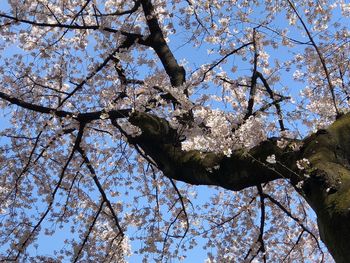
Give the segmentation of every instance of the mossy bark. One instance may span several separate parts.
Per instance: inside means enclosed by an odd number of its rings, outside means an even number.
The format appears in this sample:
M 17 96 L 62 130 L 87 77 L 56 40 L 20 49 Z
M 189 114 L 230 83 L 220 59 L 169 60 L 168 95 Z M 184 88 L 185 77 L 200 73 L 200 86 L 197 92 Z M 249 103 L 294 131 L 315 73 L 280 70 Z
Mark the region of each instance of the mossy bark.
M 346 115 L 336 121 L 326 130 L 314 134 L 305 140 L 305 146 L 300 152 L 300 156 L 308 158 L 312 165 L 313 169 L 310 174 L 310 178 L 306 180 L 303 189 L 303 194 L 305 198 L 317 214 L 317 219 L 321 238 L 336 261 L 341 263 L 350 262 L 350 161 L 350 115 Z

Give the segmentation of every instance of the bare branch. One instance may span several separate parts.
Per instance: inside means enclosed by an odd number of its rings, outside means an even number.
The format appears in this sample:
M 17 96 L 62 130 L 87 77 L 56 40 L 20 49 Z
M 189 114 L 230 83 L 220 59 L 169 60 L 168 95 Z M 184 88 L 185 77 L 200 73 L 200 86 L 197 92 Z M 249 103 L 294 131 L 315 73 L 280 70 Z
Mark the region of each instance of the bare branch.
M 287 1 L 301 23 L 307 35 L 319 58 L 327 80 L 329 89 L 330 91 L 334 107 L 337 117 L 339 117 L 343 114 L 339 111 L 337 104 L 335 95 L 334 90 L 334 86 L 332 82 L 330 74 L 323 55 L 310 32 L 301 16 L 300 15 L 295 6 L 291 1 L 292 0 L 287 0 Z
M 112 205 L 105 192 L 98 178 L 95 170 L 86 154 L 84 150 L 79 146 L 77 149 L 78 151 L 81 155 L 90 172 L 92 176 L 92 178 L 99 191 L 101 195 L 102 200 L 106 203 L 111 213 L 112 217 L 119 232 L 118 235 L 124 236 L 124 233 L 122 228 L 120 225 L 119 220 Z
M 230 56 L 238 52 L 244 48 L 248 46 L 253 44 L 253 42 L 249 42 L 244 44 L 238 48 L 235 49 L 230 52 L 217 61 L 212 64 L 204 73 L 203 77 L 201 81 L 205 81 L 204 80 L 207 74 L 221 63 Z
M 76 253 L 73 261 L 74 263 L 78 261 L 81 253 L 85 245 L 88 240 L 89 236 L 91 233 L 101 212 L 105 201 L 103 200 L 102 200 L 98 209 L 95 215 L 91 224 L 88 229 L 86 234 L 81 245 L 77 253 Z

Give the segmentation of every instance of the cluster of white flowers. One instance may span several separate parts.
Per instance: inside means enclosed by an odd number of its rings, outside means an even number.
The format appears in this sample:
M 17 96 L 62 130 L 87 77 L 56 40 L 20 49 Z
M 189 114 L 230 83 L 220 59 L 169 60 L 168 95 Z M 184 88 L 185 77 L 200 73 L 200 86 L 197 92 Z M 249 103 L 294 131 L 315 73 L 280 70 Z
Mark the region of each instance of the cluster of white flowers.
M 276 158 L 275 154 L 274 154 L 267 156 L 266 161 L 267 162 L 271 164 L 276 164 Z
M 297 160 L 296 164 L 298 169 L 303 170 L 307 169 L 310 165 L 310 163 L 308 159 L 304 158 L 300 160 Z
M 213 110 L 209 108 L 203 107 L 196 107 L 193 111 L 194 118 L 196 126 L 191 129 L 184 134 L 187 139 L 182 144 L 182 148 L 185 150 L 195 149 L 203 151 L 222 152 L 229 156 L 232 152 L 233 143 L 232 136 L 232 128 L 230 124 L 227 119 L 226 115 L 221 111 L 217 110 Z
M 249 119 L 244 122 L 235 133 L 235 139 L 236 147 L 234 148 L 245 148 L 250 149 L 257 145 L 261 142 L 265 140 L 266 140 L 266 119 L 262 116 L 255 116 L 257 117 L 250 116 Z
M 244 148 L 249 149 L 257 145 L 262 141 L 266 139 L 265 130 L 264 118 L 259 118 L 251 117 L 248 119 L 234 131 L 235 124 L 234 126 L 229 120 L 233 118 L 229 114 L 219 110 L 215 110 L 204 107 L 197 107 L 193 112 L 196 126 L 189 129 L 184 132 L 186 139 L 182 144 L 182 148 L 185 150 L 195 149 L 207 152 L 221 152 L 228 156 L 230 156 L 234 150 Z
M 341 9 L 342 13 L 343 16 L 350 17 L 350 3 L 347 3 L 343 0 L 342 0 L 340 4 Z
M 111 242 L 112 246 L 107 249 L 114 251 L 113 252 L 114 257 L 110 259 L 114 262 L 126 263 L 128 262 L 127 258 L 131 256 L 132 254 L 130 241 L 128 236 L 126 235 L 122 237 L 117 237 L 116 239 L 116 233 L 118 233 L 118 231 L 109 225 L 111 224 L 106 221 L 102 222 L 99 222 L 96 227 L 96 232 L 97 230 L 99 237 L 103 240 L 107 242 L 105 243 Z
M 8 193 L 8 189 L 7 189 L 3 186 L 0 185 L 0 215 L 6 213 L 7 211 L 7 209 L 10 203 L 8 199 L 6 200 L 4 200 L 5 195 Z

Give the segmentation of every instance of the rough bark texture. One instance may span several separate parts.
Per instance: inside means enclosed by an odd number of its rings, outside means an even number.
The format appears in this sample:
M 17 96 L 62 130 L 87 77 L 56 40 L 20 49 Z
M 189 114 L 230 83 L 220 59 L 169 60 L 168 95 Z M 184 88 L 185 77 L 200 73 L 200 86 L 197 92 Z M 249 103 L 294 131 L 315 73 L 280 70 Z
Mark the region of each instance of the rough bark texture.
M 176 131 L 170 127 L 167 121 L 150 114 L 135 112 L 130 117 L 130 122 L 141 128 L 142 134 L 135 138 L 129 138 L 130 142 L 139 146 L 144 150 L 145 154 L 151 158 L 163 172 L 165 176 L 188 183 L 198 185 L 216 185 L 228 189 L 236 191 L 280 178 L 288 179 L 294 186 L 303 179 L 303 172 L 311 175 L 306 179 L 300 192 L 316 213 L 320 234 L 322 239 L 337 262 L 350 262 L 350 165 L 349 161 L 350 151 L 350 114 L 345 115 L 336 121 L 326 130 L 321 130 L 305 139 L 302 148 L 298 151 L 292 151 L 287 147 L 283 150 L 276 146 L 276 140 L 268 140 L 247 152 L 242 150 L 234 152 L 230 157 L 213 153 L 204 153 L 197 151 L 186 152 L 182 150 L 177 138 L 179 137 Z M 303 171 L 297 170 L 296 161 L 303 158 L 307 158 L 311 164 L 309 168 Z M 277 164 L 273 166 L 266 164 L 266 157 L 274 153 L 278 161 L 284 165 Z
M 314 134 L 305 140 L 305 147 L 301 150 L 300 155 L 309 159 L 312 164 L 311 176 L 305 183 L 303 189 L 305 198 L 317 214 L 318 224 L 321 238 L 327 246 L 332 255 L 337 262 L 350 262 L 350 162 L 350 115 L 348 114 L 339 119 L 326 130 Z

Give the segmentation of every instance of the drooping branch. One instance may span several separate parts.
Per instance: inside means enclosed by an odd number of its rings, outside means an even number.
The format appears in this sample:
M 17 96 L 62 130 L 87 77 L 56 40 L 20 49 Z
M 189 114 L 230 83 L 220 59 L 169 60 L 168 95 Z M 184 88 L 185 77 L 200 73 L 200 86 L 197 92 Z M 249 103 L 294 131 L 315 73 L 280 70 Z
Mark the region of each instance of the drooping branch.
M 35 159 L 33 160 L 34 155 L 39 145 L 40 139 L 43 133 L 44 129 L 39 132 L 35 139 L 34 144 L 31 151 L 30 152 L 29 157 L 21 171 L 16 177 L 15 182 L 15 193 L 17 192 L 18 188 L 18 186 L 24 174 L 27 173 L 30 168 L 32 164 L 36 164 L 40 158 L 42 158 L 50 146 L 52 146 L 55 141 L 62 135 L 71 133 L 75 131 L 75 128 L 69 128 L 71 129 L 66 129 L 62 130 L 62 133 L 58 135 L 53 137 L 42 149 L 37 155 Z M 8 199 L 11 192 L 10 192 L 7 196 Z
M 258 241 L 260 244 L 260 246 L 257 252 L 256 253 L 256 257 L 259 252 L 261 252 L 263 255 L 263 261 L 266 262 L 266 253 L 265 255 L 266 250 L 264 240 L 264 236 L 265 226 L 266 216 L 265 199 L 263 190 L 261 186 L 262 185 L 259 185 L 257 186 L 260 197 L 260 231 L 258 239 Z
M 264 198 L 267 198 L 268 200 L 282 211 L 290 218 L 297 223 L 300 228 L 301 228 L 303 233 L 305 232 L 311 236 L 315 241 L 315 242 L 319 248 L 319 242 L 317 238 L 313 232 L 304 224 L 302 220 L 295 216 L 282 204 L 272 196 L 268 194 L 264 193 L 263 194 Z

